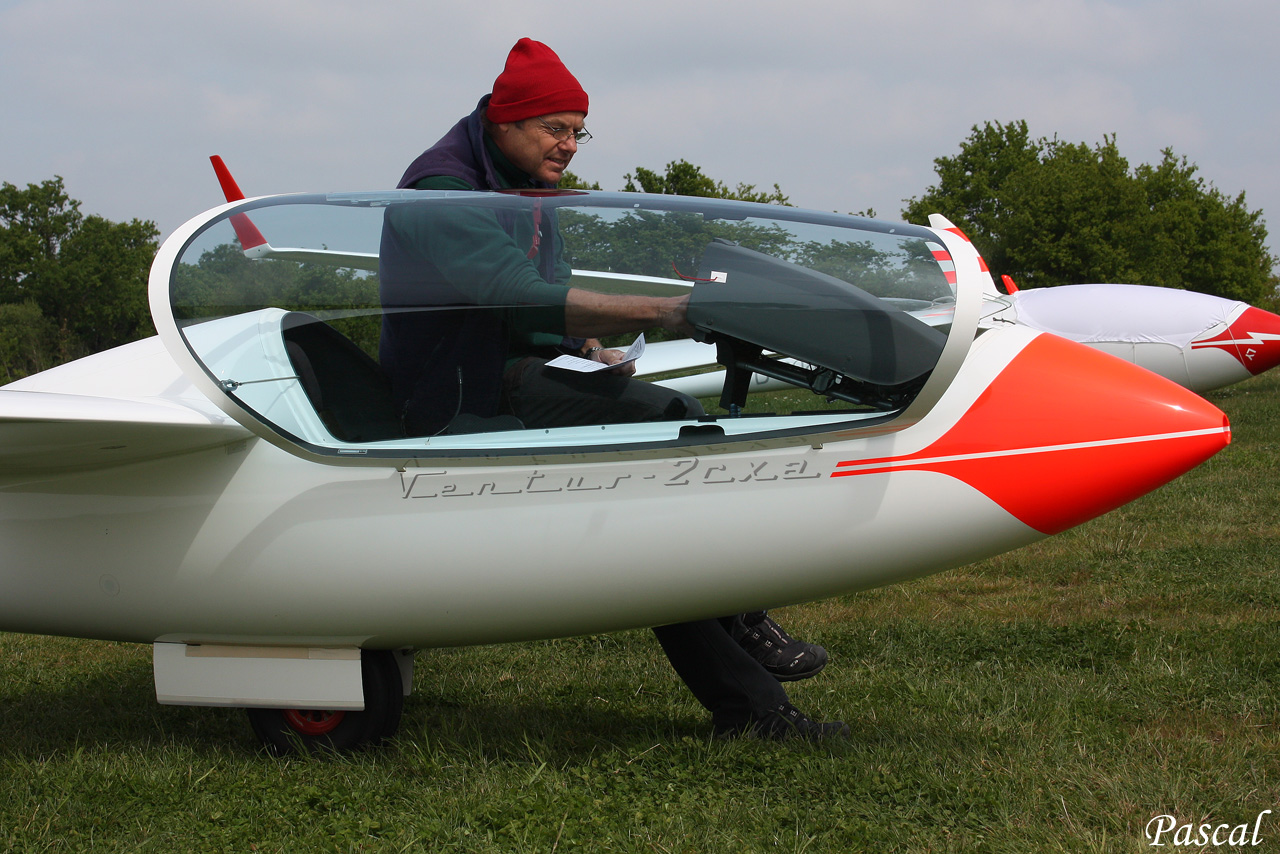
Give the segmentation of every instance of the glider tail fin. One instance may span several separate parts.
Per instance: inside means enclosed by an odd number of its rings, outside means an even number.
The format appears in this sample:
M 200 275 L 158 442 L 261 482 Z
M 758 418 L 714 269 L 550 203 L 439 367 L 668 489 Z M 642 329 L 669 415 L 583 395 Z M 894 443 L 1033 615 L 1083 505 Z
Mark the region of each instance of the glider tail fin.
M 244 200 L 245 196 L 230 173 L 223 160 L 219 155 L 212 155 L 210 159 L 227 201 L 230 202 Z
M 231 223 L 242 248 L 246 252 L 257 247 L 267 245 L 267 239 L 245 214 L 236 214 L 231 217 Z M 214 154 L 210 159 L 226 199 L 229 203 L 245 199 L 245 195 L 240 189 L 220 156 Z

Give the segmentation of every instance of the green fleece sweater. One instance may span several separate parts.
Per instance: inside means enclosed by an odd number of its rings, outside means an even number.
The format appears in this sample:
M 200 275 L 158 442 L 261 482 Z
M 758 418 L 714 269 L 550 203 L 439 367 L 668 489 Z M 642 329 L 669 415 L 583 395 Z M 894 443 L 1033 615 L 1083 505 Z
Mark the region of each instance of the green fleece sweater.
M 451 215 L 447 229 L 433 228 L 415 238 L 425 247 L 439 246 L 433 257 L 455 257 L 467 263 L 498 267 L 490 278 L 495 287 L 484 296 L 487 304 L 510 304 L 513 300 L 504 296 L 506 292 L 519 289 L 523 302 L 532 301 L 541 308 L 510 311 L 507 318 L 509 334 L 508 364 L 529 355 L 546 355 L 560 344 L 565 334 L 563 307 L 567 298 L 571 268 L 563 259 L 563 240 L 557 232 L 551 251 L 556 252 L 555 283 L 546 283 L 523 255 L 533 243 L 533 220 L 526 217 L 517 218 L 514 235 L 505 231 L 487 211 L 470 210 Z M 530 177 L 511 163 L 487 134 L 485 144 L 504 189 L 522 189 L 535 187 Z M 478 190 L 461 179 L 450 176 L 428 176 L 413 184 L 413 189 L 434 190 Z M 513 244 L 521 250 L 519 254 L 511 252 Z

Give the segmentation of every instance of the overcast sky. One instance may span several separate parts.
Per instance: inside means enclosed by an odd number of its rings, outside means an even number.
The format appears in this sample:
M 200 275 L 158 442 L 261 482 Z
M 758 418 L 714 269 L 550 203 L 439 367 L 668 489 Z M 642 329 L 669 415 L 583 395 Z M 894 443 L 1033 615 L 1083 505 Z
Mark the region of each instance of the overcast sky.
M 394 185 L 407 164 L 487 94 L 513 43 L 526 35 L 554 48 L 591 96 L 587 126 L 595 136 L 570 167 L 581 177 L 615 190 L 638 165 L 659 171 L 671 160 L 688 159 L 719 181 L 781 187 L 797 206 L 846 212 L 874 208 L 882 218 L 898 219 L 904 202 L 934 184 L 933 158 L 954 154 L 975 124 L 1026 119 L 1033 134 L 1093 144 L 1112 132 L 1131 165 L 1157 162 L 1166 146 L 1198 165 L 1203 178 L 1269 216 L 1273 255 L 1280 247 L 1280 173 L 1275 162 L 1280 136 L 1280 4 L 1272 0 L 1109 2 L 1102 0 L 999 0 L 873 3 L 692 0 L 585 4 L 411 0 L 221 0 L 204 4 L 137 0 L 0 0 L 0 180 L 22 186 L 60 175 L 84 211 L 117 220 L 151 219 L 165 234 L 222 199 L 207 158 L 221 153 L 246 193 L 380 189 Z

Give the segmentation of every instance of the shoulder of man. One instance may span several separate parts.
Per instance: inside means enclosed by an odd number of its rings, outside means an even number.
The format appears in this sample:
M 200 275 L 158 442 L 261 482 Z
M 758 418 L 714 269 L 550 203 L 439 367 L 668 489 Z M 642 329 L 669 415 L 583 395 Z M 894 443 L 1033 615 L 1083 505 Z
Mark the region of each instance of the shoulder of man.
M 461 119 L 439 140 L 420 155 L 406 170 L 397 186 L 401 188 L 416 187 L 422 189 L 479 189 L 486 183 L 486 173 L 492 170 L 486 162 L 484 147 L 484 132 L 480 116 L 489 96 L 485 95 L 472 114 Z M 455 184 L 443 187 L 419 187 L 421 180 L 447 177 L 463 182 L 463 187 Z
M 435 175 L 422 178 L 411 185 L 411 189 L 426 190 L 472 190 L 477 189 L 461 178 L 449 175 Z

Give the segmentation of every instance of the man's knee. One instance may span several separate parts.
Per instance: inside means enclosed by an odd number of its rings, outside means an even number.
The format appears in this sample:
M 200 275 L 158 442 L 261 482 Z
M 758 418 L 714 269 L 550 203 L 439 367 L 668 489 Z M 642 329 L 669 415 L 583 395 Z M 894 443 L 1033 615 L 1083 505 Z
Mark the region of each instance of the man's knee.
M 627 420 L 646 421 L 682 420 L 700 417 L 704 414 L 703 408 L 697 399 L 683 393 L 669 389 L 641 380 L 631 379 L 628 384 L 628 389 L 621 399 L 633 412 L 633 417 Z
M 706 413 L 698 400 L 680 392 L 675 392 L 664 409 L 661 420 L 680 420 L 701 417 Z

